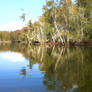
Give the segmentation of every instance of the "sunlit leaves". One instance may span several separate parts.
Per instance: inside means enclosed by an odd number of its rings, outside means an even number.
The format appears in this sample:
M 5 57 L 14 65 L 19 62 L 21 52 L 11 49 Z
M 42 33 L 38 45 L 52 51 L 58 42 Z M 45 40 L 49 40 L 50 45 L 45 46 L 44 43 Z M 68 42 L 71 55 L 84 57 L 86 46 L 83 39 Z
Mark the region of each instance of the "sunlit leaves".
M 47 0 L 47 6 L 49 6 L 49 7 L 53 5 L 54 1 L 53 3 L 53 0 L 49 0 L 48 2 Z

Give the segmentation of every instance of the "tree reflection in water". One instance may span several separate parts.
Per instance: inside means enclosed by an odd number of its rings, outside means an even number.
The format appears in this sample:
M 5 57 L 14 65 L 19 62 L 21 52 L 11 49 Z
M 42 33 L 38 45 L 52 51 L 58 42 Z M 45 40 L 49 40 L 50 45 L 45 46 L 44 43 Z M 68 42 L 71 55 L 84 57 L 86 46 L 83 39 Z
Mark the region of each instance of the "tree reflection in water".
M 13 45 L 3 45 L 5 46 L 0 45 L 0 50 L 6 51 L 11 50 L 9 51 L 19 52 L 23 54 L 23 56 L 29 60 L 29 62 L 28 66 L 30 70 L 32 70 L 32 66 L 37 63 L 39 64 L 40 71 L 45 71 L 44 74 L 43 85 L 46 86 L 47 90 L 52 91 L 61 92 L 91 92 L 92 88 L 91 86 L 92 84 L 92 51 L 91 52 L 92 48 L 90 47 L 91 48 L 85 47 L 80 48 L 78 47 L 73 48 L 69 48 L 50 46 L 25 46 L 16 44 L 12 46 Z M 26 76 L 27 74 L 27 69 L 23 68 L 22 70 L 21 68 L 21 75 Z
M 21 70 L 21 75 L 23 75 L 23 79 L 26 75 L 26 69 L 24 68 L 22 69 Z

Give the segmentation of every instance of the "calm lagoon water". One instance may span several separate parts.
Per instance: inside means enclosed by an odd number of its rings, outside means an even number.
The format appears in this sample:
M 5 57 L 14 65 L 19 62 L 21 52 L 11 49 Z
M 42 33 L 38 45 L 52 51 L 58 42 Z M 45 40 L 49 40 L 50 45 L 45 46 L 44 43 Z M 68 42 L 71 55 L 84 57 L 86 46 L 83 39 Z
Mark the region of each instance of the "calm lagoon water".
M 33 46 L 27 47 L 29 46 L 13 45 L 8 44 L 6 45 L 2 45 L 1 43 L 0 48 L 0 92 L 92 92 L 92 48 L 90 47 L 84 47 L 78 48 L 80 47 L 70 48 L 59 47 L 41 46 Z

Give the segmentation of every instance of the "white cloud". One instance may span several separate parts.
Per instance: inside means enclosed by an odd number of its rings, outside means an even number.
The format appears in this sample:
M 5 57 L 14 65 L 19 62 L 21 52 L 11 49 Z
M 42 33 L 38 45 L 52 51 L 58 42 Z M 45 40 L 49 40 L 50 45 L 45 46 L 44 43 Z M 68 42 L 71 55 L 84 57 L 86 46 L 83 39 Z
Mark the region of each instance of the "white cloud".
M 1 53 L 0 54 L 0 58 L 6 59 L 11 61 L 14 62 L 21 62 L 25 61 L 25 59 L 22 54 L 14 52 L 3 52 Z
M 7 24 L 1 25 L 0 27 L 0 31 L 13 31 L 18 29 L 22 29 L 25 25 L 23 22 L 19 21 L 15 21 L 11 22 Z

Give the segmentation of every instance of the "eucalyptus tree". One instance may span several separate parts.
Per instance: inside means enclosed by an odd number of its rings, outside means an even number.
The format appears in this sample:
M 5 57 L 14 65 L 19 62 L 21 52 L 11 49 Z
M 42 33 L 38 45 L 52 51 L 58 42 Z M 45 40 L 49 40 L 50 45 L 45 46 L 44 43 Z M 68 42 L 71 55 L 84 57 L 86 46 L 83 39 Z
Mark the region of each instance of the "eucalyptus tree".
M 56 1 L 52 0 L 46 0 L 46 6 L 43 7 L 44 11 L 44 13 L 42 17 L 44 18 L 44 22 L 45 26 L 46 27 L 46 26 L 51 30 L 48 30 L 47 28 L 48 32 L 47 36 L 52 36 L 51 37 L 51 38 L 53 41 L 57 41 L 56 40 L 58 37 L 60 41 L 63 42 L 63 40 L 60 33 L 59 29 L 57 25 L 56 18 L 56 10 L 57 6 L 56 5 Z M 45 28 L 45 30 L 47 29 Z M 49 38 L 50 37 L 48 37 L 48 38 Z
M 76 0 L 78 8 L 79 7 L 80 7 L 84 8 L 84 18 L 88 19 L 87 20 L 87 22 L 85 26 L 85 32 L 84 30 L 85 37 L 89 39 L 89 41 L 92 37 L 92 31 L 91 33 L 92 27 L 92 1 L 90 0 Z
M 30 43 L 31 34 L 34 30 L 33 25 L 30 19 L 28 22 L 28 24 L 26 24 L 26 20 L 28 15 L 26 14 L 28 13 L 24 13 L 24 9 L 21 9 L 23 13 L 22 14 L 20 17 L 25 24 L 25 25 L 27 28 L 27 32 L 24 32 L 20 35 L 22 36 L 20 37 L 27 38 L 27 43 Z M 24 31 L 24 29 L 22 30 Z
M 56 0 L 58 1 L 54 0 L 47 0 L 47 6 L 46 6 L 48 10 L 52 11 L 50 13 L 52 17 L 54 27 L 53 25 L 55 33 L 55 35 L 53 35 L 53 37 L 56 41 L 57 37 L 59 39 L 57 40 L 63 43 L 65 43 L 68 39 L 68 35 L 70 31 L 72 26 L 71 23 L 70 17 L 73 15 L 72 12 L 73 7 L 72 2 L 71 0 Z
M 92 36 L 92 31 L 91 33 L 92 26 L 91 28 L 92 22 L 92 4 L 91 6 L 92 1 L 88 0 L 75 0 L 76 2 L 77 3 L 73 3 L 72 0 L 46 0 L 46 5 L 43 6 L 43 14 L 39 19 L 39 21 L 38 21 L 33 24 L 31 23 L 33 22 L 29 21 L 28 26 L 28 30 L 29 30 L 27 34 L 26 35 L 28 36 L 29 40 L 34 41 L 44 42 L 48 41 L 61 42 L 64 46 L 64 42 L 65 44 L 66 42 L 71 40 L 74 41 L 81 41 L 87 38 L 88 35 L 90 39 Z M 22 14 L 21 18 L 22 18 L 24 22 L 25 19 L 25 14 Z

